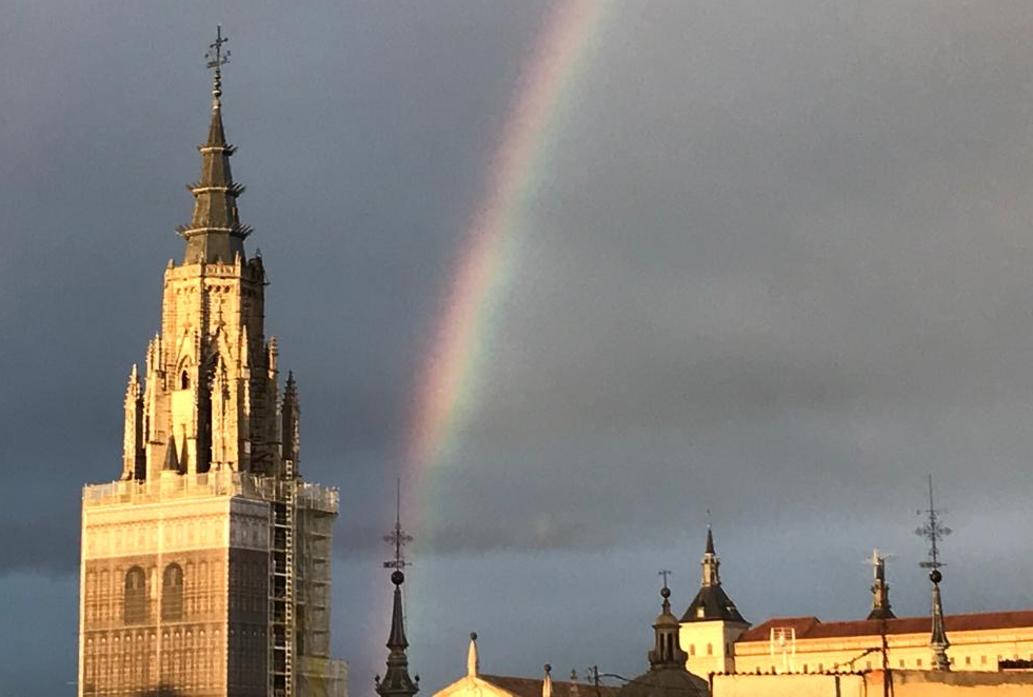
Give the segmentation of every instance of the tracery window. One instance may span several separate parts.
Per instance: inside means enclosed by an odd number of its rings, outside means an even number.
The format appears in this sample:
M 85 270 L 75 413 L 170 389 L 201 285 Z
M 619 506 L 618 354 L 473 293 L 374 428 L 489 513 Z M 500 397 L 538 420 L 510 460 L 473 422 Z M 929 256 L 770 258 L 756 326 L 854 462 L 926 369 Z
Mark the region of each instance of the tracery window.
M 178 564 L 173 563 L 166 567 L 163 574 L 161 602 L 161 620 L 181 620 L 183 615 L 183 570 Z
M 146 577 L 142 568 L 135 566 L 126 571 L 124 586 L 123 615 L 125 624 L 134 624 L 146 622 Z

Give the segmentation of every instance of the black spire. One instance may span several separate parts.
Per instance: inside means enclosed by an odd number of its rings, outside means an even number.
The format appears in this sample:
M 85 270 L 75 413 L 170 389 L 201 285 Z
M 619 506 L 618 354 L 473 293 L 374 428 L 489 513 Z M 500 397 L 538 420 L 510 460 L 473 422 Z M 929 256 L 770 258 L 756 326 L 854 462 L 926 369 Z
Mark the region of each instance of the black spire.
M 217 39 L 211 44 L 206 55 L 208 68 L 214 69 L 212 96 L 211 118 L 207 140 L 199 149 L 202 156 L 201 175 L 199 181 L 188 186 L 195 199 L 194 212 L 189 226 L 179 226 L 178 233 L 187 240 L 184 263 L 211 263 L 219 261 L 231 264 L 238 254 L 244 257 L 243 242 L 251 230 L 239 222 L 236 200 L 245 188 L 233 181 L 229 160 L 236 147 L 227 144 L 221 114 L 221 67 L 229 61 L 229 52 L 221 49 L 228 39 L 221 35 L 221 25 L 217 32 Z
M 720 620 L 748 624 L 737 609 L 734 603 L 723 589 L 720 578 L 720 561 L 716 553 L 711 525 L 708 525 L 705 546 L 705 552 L 701 560 L 701 582 L 699 591 L 682 617 L 681 622 Z
M 414 681 L 409 675 L 406 651 L 408 643 L 405 633 L 401 587 L 404 582 L 404 568 L 410 564 L 403 559 L 402 547 L 414 538 L 404 532 L 400 524 L 400 483 L 399 481 L 396 503 L 396 524 L 391 534 L 385 536 L 385 540 L 395 547 L 395 559 L 384 563 L 385 568 L 392 568 L 391 581 L 394 585 L 393 607 L 390 632 L 386 647 L 390 650 L 386 663 L 387 668 L 383 679 L 375 677 L 375 691 L 382 697 L 411 697 L 418 692 L 419 675 Z
M 950 671 L 950 662 L 946 652 L 950 645 L 945 630 L 940 586 L 943 576 L 940 570 L 944 565 L 939 556 L 939 542 L 953 531 L 949 528 L 943 525 L 940 519 L 941 510 L 937 510 L 934 504 L 932 474 L 928 476 L 929 509 L 918 513 L 928 515 L 927 522 L 916 530 L 916 534 L 928 540 L 930 544 L 928 560 L 920 563 L 920 567 L 930 569 L 929 578 L 931 582 L 931 612 L 932 618 L 931 627 L 930 648 L 932 652 L 932 670 Z

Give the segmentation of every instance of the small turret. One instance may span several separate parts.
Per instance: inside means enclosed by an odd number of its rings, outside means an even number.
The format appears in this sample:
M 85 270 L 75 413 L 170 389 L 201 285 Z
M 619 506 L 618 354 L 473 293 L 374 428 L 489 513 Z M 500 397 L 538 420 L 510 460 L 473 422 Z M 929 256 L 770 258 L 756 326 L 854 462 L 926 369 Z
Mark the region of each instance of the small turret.
M 688 655 L 681 649 L 679 637 L 679 623 L 676 617 L 671 613 L 671 605 L 669 600 L 671 592 L 666 583 L 666 574 L 664 584 L 660 593 L 662 599 L 662 608 L 653 626 L 655 642 L 653 650 L 648 655 L 651 668 L 656 669 L 668 667 L 684 670 L 685 665 Z

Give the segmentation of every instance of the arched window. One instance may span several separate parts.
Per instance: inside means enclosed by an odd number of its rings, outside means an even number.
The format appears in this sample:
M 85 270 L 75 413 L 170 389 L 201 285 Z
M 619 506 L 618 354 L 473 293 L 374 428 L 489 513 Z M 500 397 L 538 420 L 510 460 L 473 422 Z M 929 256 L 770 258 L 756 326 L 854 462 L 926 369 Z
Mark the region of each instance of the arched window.
M 180 381 L 180 389 L 188 389 L 190 386 L 190 379 L 189 374 L 187 370 L 183 370 L 181 374 Z
M 691 656 L 695 656 L 695 646 L 694 644 L 690 644 L 689 651 L 689 655 Z
M 713 648 L 712 644 L 708 643 L 707 646 L 707 655 L 709 656 L 713 655 Z
M 178 564 L 170 564 L 165 569 L 163 574 L 161 602 L 161 620 L 178 620 L 183 618 L 183 570 Z
M 123 607 L 124 623 L 129 624 L 142 623 L 146 621 L 146 601 L 147 597 L 146 586 L 146 577 L 142 568 L 135 566 L 127 571 L 125 577 Z

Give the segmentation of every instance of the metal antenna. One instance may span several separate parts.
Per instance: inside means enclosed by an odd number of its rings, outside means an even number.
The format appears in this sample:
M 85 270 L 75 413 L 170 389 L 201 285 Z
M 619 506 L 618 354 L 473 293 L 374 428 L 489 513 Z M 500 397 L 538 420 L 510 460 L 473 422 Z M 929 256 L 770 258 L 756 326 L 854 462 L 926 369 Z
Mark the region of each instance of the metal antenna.
M 414 539 L 411 535 L 407 534 L 402 528 L 400 524 L 400 476 L 396 482 L 396 523 L 392 532 L 382 538 L 388 543 L 393 544 L 395 551 L 395 555 L 393 560 L 387 561 L 383 563 L 384 568 L 392 568 L 399 572 L 403 572 L 404 568 L 412 564 L 404 560 L 403 553 L 403 547 Z
M 220 106 L 221 88 L 221 67 L 229 62 L 230 54 L 228 50 L 222 52 L 222 45 L 228 42 L 228 37 L 223 37 L 221 33 L 221 24 L 217 26 L 217 37 L 215 41 L 209 45 L 209 50 L 205 54 L 207 69 L 214 69 L 213 86 L 213 107 L 217 108 Z
M 931 473 L 928 477 L 929 503 L 929 508 L 925 510 L 919 510 L 917 515 L 927 515 L 927 521 L 914 531 L 917 535 L 929 541 L 928 560 L 920 562 L 920 567 L 928 569 L 937 570 L 945 565 L 939 558 L 939 544 L 943 538 L 951 534 L 952 530 L 941 523 L 940 516 L 944 511 L 936 509 L 934 503 L 933 482 Z

